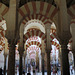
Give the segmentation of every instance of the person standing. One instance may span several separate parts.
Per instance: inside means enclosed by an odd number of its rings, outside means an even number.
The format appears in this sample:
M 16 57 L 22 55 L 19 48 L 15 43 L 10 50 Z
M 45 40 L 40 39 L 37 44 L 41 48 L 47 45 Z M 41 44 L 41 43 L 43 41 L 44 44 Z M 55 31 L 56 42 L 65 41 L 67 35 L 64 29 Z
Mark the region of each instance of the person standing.
M 0 75 L 2 75 L 2 68 L 0 68 Z

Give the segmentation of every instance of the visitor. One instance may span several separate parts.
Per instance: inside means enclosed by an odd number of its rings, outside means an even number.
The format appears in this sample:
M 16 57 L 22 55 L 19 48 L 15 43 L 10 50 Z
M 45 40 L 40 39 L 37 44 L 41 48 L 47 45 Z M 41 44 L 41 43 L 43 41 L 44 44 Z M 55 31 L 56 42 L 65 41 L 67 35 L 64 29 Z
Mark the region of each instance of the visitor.
M 53 75 L 56 75 L 57 73 L 57 66 L 55 65 L 53 69 Z
M 25 75 L 25 69 L 23 69 L 23 75 Z
M 2 68 L 0 68 L 0 75 L 2 75 Z
M 35 69 L 33 69 L 33 75 L 36 75 Z
M 27 75 L 32 75 L 29 73 L 31 72 L 27 73 Z
M 73 74 L 73 69 L 72 65 L 70 66 L 71 74 Z

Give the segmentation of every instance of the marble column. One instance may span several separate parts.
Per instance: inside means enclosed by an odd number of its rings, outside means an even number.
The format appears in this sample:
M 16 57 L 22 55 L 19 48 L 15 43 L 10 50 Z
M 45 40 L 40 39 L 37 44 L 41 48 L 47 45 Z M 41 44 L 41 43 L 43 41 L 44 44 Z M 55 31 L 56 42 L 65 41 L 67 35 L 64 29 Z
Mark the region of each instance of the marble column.
M 62 60 L 61 49 L 59 49 L 59 55 L 58 59 L 59 57 L 59 62 L 61 66 L 61 75 L 62 75 L 62 62 L 61 58 Z
M 51 70 L 50 59 L 50 52 L 48 50 L 47 55 L 47 75 L 51 75 Z
M 67 48 L 67 44 L 61 44 L 61 49 L 62 61 L 62 75 L 70 75 L 69 67 L 69 63 L 68 52 L 69 52 Z
M 67 5 L 66 0 L 56 0 L 58 8 L 59 8 L 58 15 L 58 22 L 59 20 L 57 28 L 57 33 L 59 38 L 62 42 L 61 46 L 61 50 L 62 62 L 62 75 L 70 75 L 69 69 L 69 65 L 68 54 L 67 44 L 69 39 L 70 39 L 71 35 L 70 34 L 70 28 L 68 24 L 68 19 L 67 14 L 68 16 L 67 9 L 66 3 Z
M 15 44 L 13 44 L 13 42 L 9 44 L 9 52 L 8 65 L 8 71 L 7 75 L 15 75 Z
M 23 69 L 23 54 L 24 50 L 23 43 L 20 42 L 18 50 L 19 50 L 19 75 L 22 75 Z M 22 47 L 21 45 L 22 43 Z
M 25 56 L 24 59 L 24 71 L 26 67 L 25 66 Z M 24 75 L 25 75 L 25 74 L 24 73 Z
M 20 54 L 19 59 L 19 75 L 22 75 L 23 68 L 21 67 L 23 67 L 23 63 L 22 59 L 24 50 L 24 44 L 23 39 L 24 27 L 25 26 L 21 25 L 20 30 L 20 38 L 19 49 L 18 48 L 19 52 L 19 56 Z
M 75 75 L 75 55 L 74 57 L 74 75 Z
M 52 25 L 48 24 L 45 26 L 46 36 L 46 47 L 47 59 L 47 75 L 51 75 L 51 70 L 50 61 L 50 57 L 51 47 L 50 34 L 50 26 Z
M 23 62 L 22 57 L 23 57 L 20 53 L 19 58 L 19 75 L 22 75 L 23 69 Z
M 4 75 L 6 75 L 6 64 L 7 60 L 6 62 L 7 58 L 7 55 L 4 55 Z
M 39 72 L 41 72 L 41 54 L 39 57 Z
M 74 75 L 75 73 L 75 50 L 74 52 L 75 49 L 72 50 L 73 54 L 74 66 Z
M 44 75 L 44 55 L 46 54 L 42 53 L 42 75 Z

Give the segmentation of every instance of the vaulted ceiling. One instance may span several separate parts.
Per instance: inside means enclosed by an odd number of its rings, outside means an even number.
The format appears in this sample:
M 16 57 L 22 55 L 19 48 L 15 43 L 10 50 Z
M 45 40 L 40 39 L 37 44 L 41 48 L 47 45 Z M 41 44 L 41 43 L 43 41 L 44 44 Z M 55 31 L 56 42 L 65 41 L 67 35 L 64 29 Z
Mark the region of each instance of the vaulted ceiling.
M 54 0 L 20 0 L 19 7 L 20 7 L 28 2 L 33 1 L 42 1 L 47 2 L 55 6 L 57 5 L 55 4 Z M 69 7 L 74 4 L 75 4 L 75 0 L 66 0 L 67 2 L 67 7 Z M 9 1 L 11 0 L 0 0 L 0 2 L 6 5 L 7 6 L 9 6 Z

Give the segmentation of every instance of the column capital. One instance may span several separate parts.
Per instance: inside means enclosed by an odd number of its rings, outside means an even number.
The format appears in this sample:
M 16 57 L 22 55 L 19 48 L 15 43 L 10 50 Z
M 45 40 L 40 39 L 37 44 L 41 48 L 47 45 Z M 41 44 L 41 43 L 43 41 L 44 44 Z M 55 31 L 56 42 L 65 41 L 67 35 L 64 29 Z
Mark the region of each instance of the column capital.
M 69 53 L 69 50 L 67 48 L 67 44 L 61 44 L 61 49 L 65 52 Z
M 72 52 L 75 57 L 75 49 L 72 49 Z
M 42 53 L 40 54 L 44 56 L 45 54 L 46 53 Z
M 18 49 L 20 55 L 23 56 L 24 52 L 24 47 L 23 46 L 19 46 Z
M 9 45 L 8 46 L 12 48 L 17 47 L 14 45 L 17 45 L 13 42 L 10 41 L 12 40 L 8 41 Z
M 50 24 L 46 24 L 45 27 L 45 29 L 50 29 L 51 25 Z
M 68 39 L 63 39 L 65 38 L 59 40 L 59 41 L 61 45 L 67 45 L 69 41 Z
M 5 59 L 7 56 L 7 54 L 4 54 Z
M 51 53 L 51 50 L 47 50 L 46 48 L 46 53 L 49 54 Z
M 26 57 L 27 53 L 27 51 L 25 49 L 24 52 L 23 56 Z

